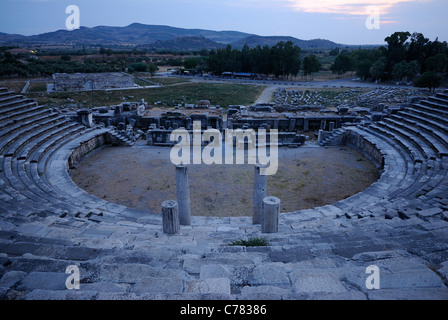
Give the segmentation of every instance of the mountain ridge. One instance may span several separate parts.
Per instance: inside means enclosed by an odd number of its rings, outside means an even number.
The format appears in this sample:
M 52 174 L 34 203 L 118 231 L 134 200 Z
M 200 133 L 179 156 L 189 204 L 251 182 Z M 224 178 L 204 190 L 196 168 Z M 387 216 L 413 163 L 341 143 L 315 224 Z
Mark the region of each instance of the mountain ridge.
M 0 45 L 14 44 L 19 45 L 48 45 L 83 46 L 88 45 L 92 46 L 113 47 L 141 47 L 157 49 L 171 49 L 186 50 L 181 48 L 188 46 L 188 50 L 215 49 L 229 44 L 237 48 L 242 48 L 246 43 L 251 47 L 268 45 L 272 46 L 281 41 L 290 41 L 304 49 L 315 48 L 332 49 L 340 45 L 328 40 L 315 39 L 311 40 L 303 40 L 288 36 L 262 36 L 236 31 L 218 31 L 203 29 L 191 29 L 181 28 L 164 25 L 148 25 L 140 23 L 133 23 L 124 27 L 103 26 L 89 27 L 82 27 L 76 30 L 70 31 L 63 29 L 31 36 L 12 34 L 0 33 Z M 185 46 L 181 45 L 182 39 L 190 43 Z

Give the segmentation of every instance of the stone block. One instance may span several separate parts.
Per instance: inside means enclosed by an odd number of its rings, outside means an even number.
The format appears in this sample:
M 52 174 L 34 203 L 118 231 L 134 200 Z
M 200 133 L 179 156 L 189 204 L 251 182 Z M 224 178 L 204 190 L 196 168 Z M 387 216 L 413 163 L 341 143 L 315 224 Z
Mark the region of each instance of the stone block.
M 264 300 L 281 300 L 286 296 L 290 295 L 291 291 L 289 289 L 285 289 L 274 286 L 255 286 L 257 287 L 245 286 L 241 291 L 241 298 L 239 299 L 246 300 L 257 300 L 255 301 Z
M 39 289 L 42 290 L 66 290 L 66 281 L 69 275 L 64 273 L 46 272 L 31 272 L 26 276 L 18 286 L 18 290 L 23 291 L 30 291 Z
M 213 294 L 230 294 L 230 278 L 209 278 L 204 280 L 197 280 L 191 281 L 186 284 L 186 292 L 189 293 Z
M 25 272 L 17 271 L 11 271 L 3 275 L 0 280 L 0 287 L 10 288 L 21 281 L 25 278 L 27 274 Z
M 147 278 L 137 283 L 130 291 L 136 294 L 140 295 L 148 293 L 182 293 L 183 291 L 184 282 L 182 278 L 174 277 L 150 277 L 152 278 Z
M 98 292 L 92 291 L 67 290 L 61 291 L 56 291 L 36 289 L 31 292 L 24 297 L 24 300 L 40 300 L 38 301 L 47 300 L 45 301 L 54 300 L 84 300 L 95 300 Z
M 327 270 L 320 272 L 304 270 L 293 270 L 290 275 L 293 288 L 294 292 L 299 293 L 315 293 L 319 292 L 338 293 L 346 293 L 347 290 L 342 284 L 338 277 L 331 273 L 331 270 Z
M 439 214 L 443 212 L 443 209 L 435 207 L 436 208 L 432 208 L 424 210 L 417 212 L 417 216 L 422 219 L 427 219 L 425 218 L 431 217 L 435 215 Z
M 205 265 L 201 267 L 200 275 L 200 279 L 204 280 L 216 278 L 229 278 L 231 285 L 237 286 L 246 285 L 251 274 L 253 266 L 249 265 L 245 266 L 221 265 L 214 264 L 216 265 Z
M 291 268 L 282 263 L 270 263 L 268 264 L 263 264 L 254 268 L 249 279 L 249 284 L 254 286 L 261 285 L 277 285 L 290 286 L 290 280 L 288 274 L 291 270 Z

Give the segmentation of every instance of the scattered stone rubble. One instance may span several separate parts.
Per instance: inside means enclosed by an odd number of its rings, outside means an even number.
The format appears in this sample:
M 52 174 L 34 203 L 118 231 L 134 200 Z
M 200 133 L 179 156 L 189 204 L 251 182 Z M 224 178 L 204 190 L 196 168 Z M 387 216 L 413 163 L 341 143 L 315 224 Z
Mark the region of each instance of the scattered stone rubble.
M 368 113 L 371 107 L 377 105 L 382 104 L 387 107 L 394 108 L 398 108 L 408 103 L 408 99 L 416 96 L 424 98 L 430 94 L 427 90 L 415 90 L 385 87 L 381 87 L 370 89 L 365 93 L 360 89 L 348 89 L 338 93 L 327 91 L 293 90 L 282 88 L 277 89 L 274 93 L 274 102 L 276 109 L 282 111 L 296 112 L 313 111 L 323 113 L 333 113 L 341 108 L 349 108 L 344 112 L 357 113 Z

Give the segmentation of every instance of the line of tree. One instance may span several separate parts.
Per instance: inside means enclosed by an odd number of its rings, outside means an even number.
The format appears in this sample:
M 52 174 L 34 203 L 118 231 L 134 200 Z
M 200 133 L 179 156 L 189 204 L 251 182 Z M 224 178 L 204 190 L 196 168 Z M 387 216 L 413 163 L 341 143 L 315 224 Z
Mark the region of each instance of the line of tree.
M 240 72 L 269 75 L 272 74 L 278 77 L 286 78 L 298 75 L 301 65 L 301 49 L 290 41 L 286 42 L 280 42 L 272 47 L 266 46 L 258 46 L 254 48 L 250 48 L 247 44 L 241 50 L 233 49 L 229 44 L 225 49 L 210 50 L 207 66 L 208 71 L 215 74 L 221 74 L 225 72 Z
M 90 73 L 113 72 L 118 72 L 127 71 L 131 73 L 138 72 L 149 72 L 153 75 L 158 69 L 157 65 L 148 57 L 120 57 L 108 60 L 96 59 L 89 57 L 79 61 L 73 61 L 70 55 L 64 54 L 58 59 L 54 59 L 48 60 L 32 58 L 21 58 L 16 56 L 5 50 L 0 53 L 0 76 L 16 76 L 23 77 L 50 76 L 55 73 Z
M 383 81 L 414 82 L 416 86 L 433 89 L 437 87 L 442 83 L 442 79 L 447 77 L 448 71 L 448 47 L 447 42 L 431 41 L 421 33 L 397 32 L 385 39 L 386 45 L 377 49 L 348 51 L 344 50 L 340 52 L 331 68 L 332 72 L 338 74 L 342 75 L 350 71 L 355 71 L 358 77 L 363 80 L 378 81 Z

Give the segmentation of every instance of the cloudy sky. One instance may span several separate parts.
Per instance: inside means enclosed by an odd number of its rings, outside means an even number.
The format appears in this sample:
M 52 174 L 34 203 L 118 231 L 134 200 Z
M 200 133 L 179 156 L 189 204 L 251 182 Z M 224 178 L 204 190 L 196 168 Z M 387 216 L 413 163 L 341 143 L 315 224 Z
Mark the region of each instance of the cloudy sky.
M 68 14 L 64 13 L 67 6 L 76 5 L 80 8 L 81 26 L 92 27 L 100 25 L 115 26 L 125 26 L 134 22 L 179 27 L 218 30 L 233 30 L 267 36 L 278 35 L 291 36 L 306 40 L 319 38 L 326 39 L 345 44 L 383 44 L 386 37 L 397 31 L 419 32 L 434 41 L 436 37 L 443 41 L 448 41 L 448 0 L 125 0 L 0 0 L 0 32 L 31 35 L 64 29 Z M 373 5 L 380 12 L 379 20 L 372 19 L 374 11 L 367 10 Z M 380 20 L 379 29 L 366 27 L 366 21 L 373 27 L 375 22 Z

